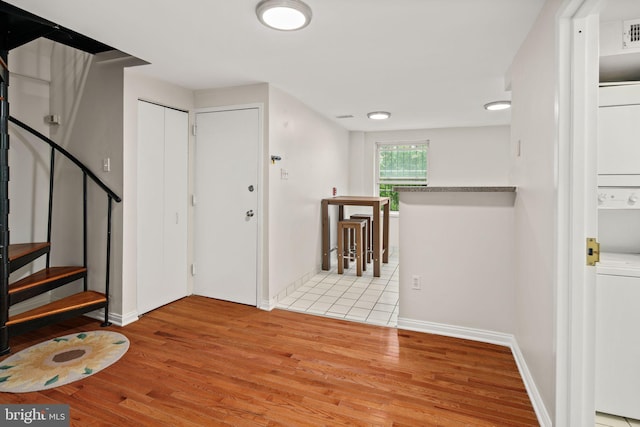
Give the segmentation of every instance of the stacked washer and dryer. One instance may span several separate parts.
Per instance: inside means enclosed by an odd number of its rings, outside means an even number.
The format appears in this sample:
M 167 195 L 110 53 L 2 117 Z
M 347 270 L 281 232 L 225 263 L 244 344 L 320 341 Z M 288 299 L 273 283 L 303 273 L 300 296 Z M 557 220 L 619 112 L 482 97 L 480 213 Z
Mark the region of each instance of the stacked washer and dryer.
M 636 84 L 619 84 L 600 87 L 598 151 L 598 237 L 600 243 L 600 262 L 597 266 L 596 293 L 596 391 L 595 402 L 597 411 L 640 420 L 640 81 Z

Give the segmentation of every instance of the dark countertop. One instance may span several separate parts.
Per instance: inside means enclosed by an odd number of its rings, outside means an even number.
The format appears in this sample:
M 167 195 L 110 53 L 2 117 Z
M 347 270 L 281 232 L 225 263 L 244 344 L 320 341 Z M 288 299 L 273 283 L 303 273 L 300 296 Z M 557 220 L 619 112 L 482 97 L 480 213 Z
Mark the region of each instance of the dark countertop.
M 399 192 L 475 192 L 516 192 L 516 187 L 512 186 L 394 186 L 392 190 Z

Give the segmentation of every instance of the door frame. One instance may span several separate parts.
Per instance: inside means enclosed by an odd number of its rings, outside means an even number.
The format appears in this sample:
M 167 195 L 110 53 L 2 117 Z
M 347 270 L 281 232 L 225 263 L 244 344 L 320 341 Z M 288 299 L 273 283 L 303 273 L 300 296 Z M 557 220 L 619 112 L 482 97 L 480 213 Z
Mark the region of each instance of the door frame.
M 568 0 L 563 3 L 558 16 L 558 47 L 556 51 L 558 68 L 558 135 L 557 156 L 558 160 L 556 206 L 556 410 L 554 425 L 583 427 L 595 423 L 595 267 L 586 267 L 586 237 L 597 237 L 597 131 L 599 40 L 599 9 L 604 0 Z
M 268 299 L 264 301 L 263 296 L 268 296 L 268 290 L 263 288 L 268 282 L 265 277 L 267 260 L 265 246 L 266 240 L 265 229 L 267 207 L 265 185 L 266 180 L 264 176 L 265 170 L 265 151 L 264 146 L 266 138 L 265 134 L 264 103 L 250 103 L 248 104 L 236 104 L 220 106 L 198 108 L 193 110 L 193 126 L 195 126 L 197 114 L 202 113 L 221 112 L 239 110 L 258 109 L 258 127 L 259 131 L 257 153 L 258 157 L 257 190 L 258 211 L 256 216 L 257 222 L 256 275 L 256 294 L 257 308 L 269 310 Z M 189 202 L 191 224 L 188 244 L 191 250 L 190 266 L 195 263 L 195 206 Z M 192 201 L 195 194 L 195 158 L 192 154 L 189 159 L 190 183 L 189 189 Z M 190 284 L 192 290 L 194 288 L 193 277 L 192 273 Z M 194 144 L 197 143 L 197 134 L 194 138 Z

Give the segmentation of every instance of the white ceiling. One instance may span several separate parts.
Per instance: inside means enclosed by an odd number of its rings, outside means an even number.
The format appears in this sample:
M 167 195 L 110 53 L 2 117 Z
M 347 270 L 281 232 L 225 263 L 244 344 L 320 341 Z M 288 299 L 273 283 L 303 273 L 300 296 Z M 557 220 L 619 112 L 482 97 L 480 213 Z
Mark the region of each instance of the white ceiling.
M 505 76 L 516 53 L 538 14 L 545 0 L 304 0 L 313 10 L 312 24 L 298 32 L 273 31 L 260 24 L 255 15 L 256 0 L 111 0 L 105 1 L 69 0 L 6 0 L 12 4 L 149 62 L 143 73 L 192 89 L 204 89 L 267 82 L 283 90 L 347 129 L 364 131 L 509 124 L 510 112 L 486 112 L 482 105 L 493 100 L 510 99 L 510 93 L 505 90 Z M 366 120 L 366 112 L 384 109 L 392 113 L 391 119 L 381 122 Z M 355 118 L 335 119 L 340 115 L 349 115 Z

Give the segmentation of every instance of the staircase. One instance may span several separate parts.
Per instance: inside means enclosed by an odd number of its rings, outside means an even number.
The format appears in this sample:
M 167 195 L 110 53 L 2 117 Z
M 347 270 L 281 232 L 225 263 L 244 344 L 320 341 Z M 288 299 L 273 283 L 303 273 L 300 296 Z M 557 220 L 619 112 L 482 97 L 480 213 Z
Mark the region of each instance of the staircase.
M 9 78 L 8 53 L 13 49 L 40 37 L 44 37 L 93 54 L 113 50 L 110 47 L 8 4 L 0 0 L 0 355 L 10 352 L 9 341 L 10 337 L 66 319 L 97 310 L 104 309 L 104 326 L 109 325 L 109 284 L 111 241 L 111 225 L 112 201 L 120 202 L 121 198 L 108 187 L 80 161 L 53 141 L 10 115 L 8 98 Z M 48 225 L 46 242 L 27 242 L 14 244 L 10 242 L 9 223 L 9 122 L 33 135 L 51 147 Z M 54 172 L 56 155 L 64 156 L 77 166 L 83 173 L 83 209 L 84 215 L 82 229 L 84 246 L 83 266 L 50 266 L 52 212 L 54 188 Z M 87 248 L 87 187 L 89 179 L 107 195 L 106 266 L 106 275 L 103 288 L 100 292 L 88 289 Z M 83 290 L 10 317 L 9 311 L 12 306 L 78 281 L 83 281 Z M 46 258 L 46 268 L 25 277 L 11 277 L 12 273 L 42 258 Z
M 107 296 L 101 293 L 86 290 L 36 308 L 10 317 L 6 323 L 9 328 L 10 336 L 54 322 L 95 310 L 107 307 Z M 8 293 L 10 306 L 80 279 L 86 281 L 88 268 L 80 266 L 47 267 L 46 268 L 9 285 Z M 10 273 L 40 257 L 49 253 L 50 243 L 9 244 L 9 263 Z

